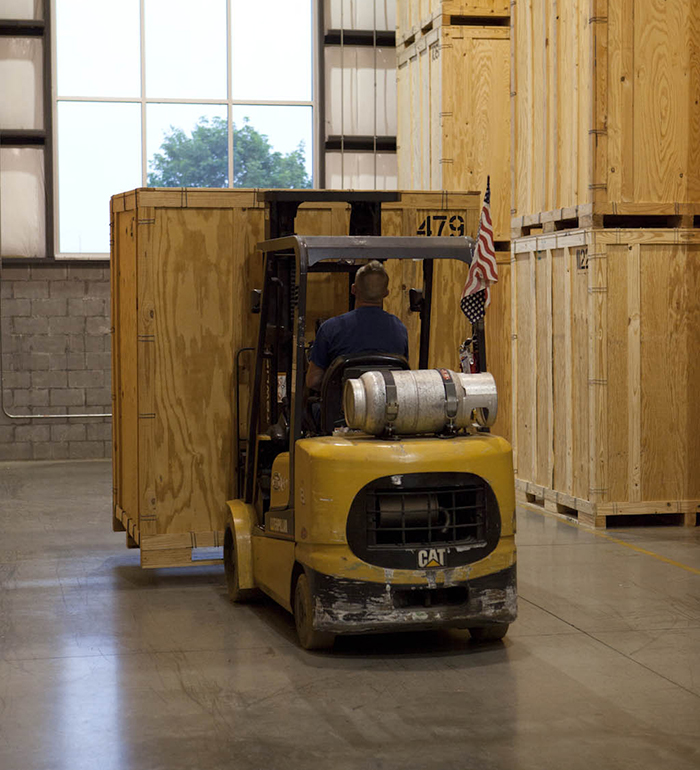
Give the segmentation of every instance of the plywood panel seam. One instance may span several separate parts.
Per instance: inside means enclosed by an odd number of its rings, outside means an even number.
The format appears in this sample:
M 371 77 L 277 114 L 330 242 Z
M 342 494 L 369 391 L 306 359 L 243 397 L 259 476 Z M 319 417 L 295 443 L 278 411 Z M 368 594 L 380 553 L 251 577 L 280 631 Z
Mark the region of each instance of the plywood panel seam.
M 547 320 L 546 329 L 546 358 L 545 362 L 547 403 L 547 480 L 549 486 L 553 486 L 554 466 L 554 386 L 553 329 L 553 303 L 552 262 L 553 256 L 551 250 L 547 250 L 545 254 L 546 266 L 545 275 L 546 285 L 545 289 L 546 303 L 544 314 Z
M 565 443 L 566 447 L 565 468 L 565 490 L 569 492 L 573 491 L 573 421 L 578 416 L 573 400 L 573 359 L 572 330 L 574 321 L 573 316 L 572 287 L 573 276 L 572 261 L 574 257 L 568 247 L 564 248 L 565 272 L 564 296 L 563 298 L 566 315 L 564 335 L 564 364 L 565 392 L 563 396 L 565 401 Z
M 628 265 L 628 359 L 629 459 L 629 491 L 630 501 L 636 502 L 642 500 L 641 475 L 641 434 L 642 428 L 641 373 L 641 244 L 634 244 L 629 247 L 630 257 Z

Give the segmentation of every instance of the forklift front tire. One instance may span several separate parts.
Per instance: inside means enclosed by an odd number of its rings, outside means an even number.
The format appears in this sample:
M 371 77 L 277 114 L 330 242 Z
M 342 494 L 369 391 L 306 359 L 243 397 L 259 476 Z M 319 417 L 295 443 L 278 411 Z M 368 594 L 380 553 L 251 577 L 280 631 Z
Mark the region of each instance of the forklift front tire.
M 237 603 L 249 602 L 257 597 L 258 593 L 257 589 L 241 589 L 239 585 L 238 572 L 236 560 L 236 549 L 235 536 L 230 528 L 226 530 L 224 541 L 224 562 L 228 596 L 231 601 Z
M 469 628 L 470 637 L 473 642 L 486 642 L 502 640 L 505 636 L 509 628 L 509 624 L 505 623 L 498 623 L 489 625 Z
M 314 622 L 315 606 L 306 574 L 302 573 L 297 580 L 294 596 L 294 616 L 297 634 L 301 647 L 307 650 L 329 649 L 333 646 L 335 635 L 331 633 L 314 630 Z

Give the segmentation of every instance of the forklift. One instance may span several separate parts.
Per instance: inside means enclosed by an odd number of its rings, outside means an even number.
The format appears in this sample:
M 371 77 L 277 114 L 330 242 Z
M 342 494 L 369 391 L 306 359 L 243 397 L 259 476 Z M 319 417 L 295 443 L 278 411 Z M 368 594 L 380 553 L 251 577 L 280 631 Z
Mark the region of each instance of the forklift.
M 489 431 L 498 410 L 495 383 L 489 373 L 464 374 L 444 369 L 428 369 L 433 264 L 436 259 L 471 261 L 474 242 L 468 237 L 289 236 L 258 243 L 264 259 L 264 286 L 255 303 L 260 322 L 250 394 L 246 432 L 235 440 L 237 499 L 229 501 L 224 542 L 224 559 L 228 595 L 233 602 L 245 602 L 263 592 L 293 614 L 299 641 L 305 650 L 329 648 L 337 635 L 465 627 L 475 641 L 502 640 L 517 614 L 514 480 L 511 445 Z M 411 290 L 411 309 L 421 314 L 419 367 L 412 370 L 404 357 L 372 352 L 337 358 L 325 372 L 319 395 L 306 392 L 305 381 L 312 330 L 307 328 L 307 286 L 309 274 L 320 272 L 347 273 L 349 287 L 362 263 L 372 260 L 422 260 L 423 290 Z M 241 402 L 236 375 L 236 403 Z

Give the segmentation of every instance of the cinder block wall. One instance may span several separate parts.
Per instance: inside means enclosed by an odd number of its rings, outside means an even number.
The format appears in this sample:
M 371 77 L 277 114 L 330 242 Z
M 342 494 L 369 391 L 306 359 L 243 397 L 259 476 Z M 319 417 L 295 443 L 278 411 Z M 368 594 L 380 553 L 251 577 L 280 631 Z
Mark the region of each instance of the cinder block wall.
M 0 274 L 2 342 L 2 382 L 4 411 L 0 411 L 0 460 L 104 458 L 111 456 L 111 417 L 67 417 L 71 415 L 111 413 L 110 375 L 109 264 L 101 261 L 21 263 L 17 260 L 4 260 Z M 12 419 L 5 412 L 15 415 L 60 415 L 56 417 L 38 419 Z

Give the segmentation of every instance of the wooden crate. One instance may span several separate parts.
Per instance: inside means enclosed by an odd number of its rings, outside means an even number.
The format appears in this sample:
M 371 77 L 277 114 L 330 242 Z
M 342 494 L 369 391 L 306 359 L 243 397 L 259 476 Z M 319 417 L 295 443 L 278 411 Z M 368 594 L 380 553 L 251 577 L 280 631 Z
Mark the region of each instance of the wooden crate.
M 248 313 L 250 290 L 262 286 L 262 260 L 254 245 L 268 236 L 268 210 L 261 194 L 254 190 L 166 190 L 142 189 L 112 197 L 112 344 L 114 528 L 127 531 L 127 544 L 140 547 L 143 567 L 185 566 L 210 562 L 192 561 L 193 549 L 222 546 L 227 501 L 234 496 L 233 448 L 234 434 L 233 390 L 235 353 L 240 347 L 256 345 L 258 316 Z M 475 235 L 481 202 L 475 193 L 401 192 L 399 201 L 382 205 L 382 230 L 384 235 L 414 235 L 424 230 L 427 217 L 463 225 L 466 234 Z M 430 364 L 458 366 L 457 352 L 444 341 L 464 339 L 467 325 L 458 305 L 460 282 L 449 305 L 436 293 L 432 326 L 442 345 Z M 312 332 L 316 318 L 328 318 L 347 309 L 347 279 L 337 274 L 310 276 L 307 327 Z M 340 202 L 302 205 L 295 223 L 297 232 L 322 235 L 348 234 L 350 206 Z M 423 285 L 413 262 L 394 275 L 386 309 L 405 319 L 417 350 L 418 317 L 408 312 L 408 289 Z M 251 358 L 247 358 L 243 373 L 243 412 Z M 442 280 L 440 267 L 435 280 Z
M 452 19 L 469 19 L 476 23 L 484 20 L 507 19 L 510 14 L 510 0 L 397 0 L 397 44 L 404 45 L 413 43 L 418 36 L 438 25 L 448 25 L 453 23 Z
M 440 192 L 442 201 L 438 211 L 434 192 L 414 193 L 397 204 L 383 204 L 382 231 L 384 235 L 419 234 L 461 234 L 462 217 L 465 225 L 464 234 L 476 237 L 481 204 L 479 193 Z M 438 261 L 434 268 L 433 299 L 431 320 L 430 367 L 441 366 L 459 370 L 459 346 L 470 333 L 471 327 L 459 308 L 459 301 L 469 268 L 453 261 Z M 492 289 L 492 301 L 485 324 L 488 368 L 496 380 L 499 397 L 499 415 L 492 431 L 511 440 L 511 377 L 510 252 L 498 252 L 499 283 Z M 385 305 L 386 309 L 400 317 L 408 327 L 411 350 L 419 348 L 419 319 L 417 314 L 407 312 L 409 289 L 422 287 L 421 265 L 413 262 L 387 263 L 393 289 Z M 461 210 L 467 211 L 463 218 Z
M 512 241 L 514 435 L 515 463 L 521 499 L 540 500 L 549 510 L 572 513 L 585 523 L 603 527 L 609 516 L 661 513 L 679 513 L 686 524 L 694 526 L 700 506 L 700 402 L 697 396 L 700 366 L 700 229 L 634 230 L 598 230 L 588 229 L 534 236 Z
M 542 0 L 513 3 L 513 124 L 514 148 L 513 237 L 527 234 L 528 218 L 568 219 L 577 217 L 576 207 L 583 206 L 582 215 L 598 216 L 599 221 L 578 221 L 578 226 L 601 225 L 625 226 L 624 222 L 602 222 L 599 218 L 641 215 L 658 217 L 685 216 L 681 226 L 691 225 L 700 210 L 686 205 L 700 203 L 700 59 L 696 51 L 700 30 L 700 4 L 695 0 L 590 0 L 562 0 L 556 4 Z M 633 226 L 664 227 L 670 223 L 649 220 Z
M 504 243 L 504 249 L 508 251 L 511 225 L 510 118 L 510 29 L 498 26 L 440 25 L 421 37 L 411 46 L 399 52 L 397 61 L 398 119 L 397 151 L 399 172 L 399 186 L 414 189 L 485 190 L 487 177 L 491 176 L 492 212 L 495 240 Z
M 510 257 L 510 174 L 509 29 L 496 26 L 438 25 L 398 53 L 397 79 L 399 114 L 397 148 L 400 186 L 434 189 L 485 189 L 487 175 L 491 175 L 492 205 L 500 282 L 492 289 L 492 305 L 486 316 L 488 368 L 496 378 L 501 406 L 495 432 L 511 439 L 511 376 L 510 347 L 511 324 Z M 451 314 L 467 275 L 461 265 L 440 265 L 435 283 L 446 300 L 436 311 Z M 434 349 L 440 351 L 440 360 L 446 361 L 466 334 L 466 325 L 462 322 L 452 326 L 452 332 L 434 341 Z M 434 328 L 450 328 L 449 324 L 443 323 Z

